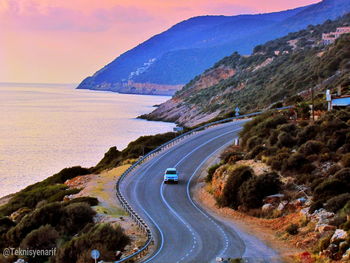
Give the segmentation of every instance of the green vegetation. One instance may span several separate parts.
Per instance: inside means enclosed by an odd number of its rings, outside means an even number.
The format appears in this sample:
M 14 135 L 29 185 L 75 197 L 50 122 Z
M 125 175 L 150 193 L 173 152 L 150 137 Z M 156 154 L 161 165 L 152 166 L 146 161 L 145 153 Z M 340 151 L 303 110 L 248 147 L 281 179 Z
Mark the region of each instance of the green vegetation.
M 34 208 L 41 201 L 46 200 L 50 202 L 61 201 L 63 200 L 64 196 L 78 193 L 80 191 L 77 189 L 68 189 L 68 187 L 63 184 L 66 180 L 71 179 L 77 176 L 84 175 L 90 173 L 89 169 L 78 167 L 73 167 L 71 168 L 66 168 L 54 175 L 48 178 L 43 181 L 29 186 L 14 195 L 9 202 L 5 205 L 0 207 L 0 215 L 4 216 L 9 215 L 13 212 L 23 207 Z
M 88 248 L 99 248 L 103 253 L 104 260 L 115 260 L 115 250 L 122 250 L 129 241 L 120 228 L 107 225 L 93 224 L 93 218 L 96 213 L 90 207 L 98 205 L 98 199 L 90 197 L 80 197 L 67 201 L 63 201 L 66 196 L 78 193 L 81 189 L 70 189 L 63 183 L 73 178 L 93 173 L 98 173 L 106 169 L 110 169 L 122 164 L 124 161 L 136 159 L 175 137 L 175 132 L 151 136 L 143 136 L 132 142 L 122 151 L 118 151 L 116 147 L 112 147 L 95 167 L 89 168 L 75 167 L 67 168 L 40 182 L 29 186 L 15 194 L 8 203 L 0 207 L 0 249 L 11 246 L 16 247 L 20 246 L 29 248 L 40 247 L 58 247 L 58 256 L 50 258 L 50 262 L 86 262 L 90 257 Z M 48 257 L 35 258 L 35 262 L 47 262 Z M 7 258 L 12 262 L 16 258 Z M 29 262 L 34 262 L 32 258 L 28 258 Z M 5 259 L 0 257 L 0 261 Z
M 219 164 L 216 164 L 212 166 L 208 169 L 207 177 L 206 178 L 206 182 L 211 182 L 214 174 L 217 169 L 218 168 L 222 165 Z
M 295 224 L 291 224 L 287 227 L 286 232 L 291 235 L 294 235 L 298 234 L 299 225 Z
M 131 159 L 135 159 L 146 154 L 155 149 L 159 146 L 176 137 L 176 133 L 169 132 L 169 133 L 153 135 L 151 136 L 141 136 L 136 140 L 128 144 L 127 148 L 122 151 L 118 151 L 116 147 L 110 148 L 103 158 L 96 166 L 90 170 L 95 173 L 100 172 L 106 169 L 110 169 L 115 167 L 121 164 L 124 160 Z
M 340 219 L 333 222 L 338 227 L 350 227 L 345 218 L 350 212 L 350 170 L 349 166 L 350 140 L 350 109 L 323 113 L 325 114 L 316 121 L 295 120 L 290 118 L 294 113 L 288 110 L 280 112 L 267 112 L 246 123 L 240 134 L 241 138 L 241 147 L 231 147 L 222 154 L 220 166 L 216 166 L 210 172 L 210 179 L 214 172 L 218 182 L 221 178 L 226 178 L 221 192 L 222 180 L 218 189 L 212 187 L 218 205 L 249 211 L 257 215 L 272 217 L 274 216 L 256 212 L 263 206 L 263 200 L 266 196 L 278 193 L 284 193 L 286 200 L 291 201 L 292 196 L 301 196 L 296 185 L 302 185 L 307 195 L 312 196 L 312 202 L 309 210 L 312 214 L 316 210 L 323 208 L 338 215 Z M 259 175 L 255 175 L 251 167 L 245 164 L 245 159 L 253 159 L 259 162 L 263 162 L 271 168 L 272 172 L 264 172 Z M 292 226 L 286 231 L 293 236 L 295 226 Z M 237 164 L 239 160 L 243 160 L 243 164 Z M 208 179 L 207 183 L 214 183 Z M 289 178 L 283 181 L 282 178 Z
M 89 224 L 82 230 L 79 236 L 74 238 L 59 248 L 57 255 L 53 258 L 52 263 L 58 263 L 62 262 L 69 263 L 81 263 L 88 262 L 92 259 L 90 253 L 92 249 L 98 249 L 101 254 L 101 260 L 108 261 L 113 261 L 115 258 L 115 252 L 119 250 L 129 243 L 129 240 L 127 236 L 125 236 L 122 230 L 119 226 L 115 228 L 108 224 L 96 224 L 98 225 Z
M 218 68 L 222 66 L 229 67 L 235 70 L 236 74 L 228 79 L 222 80 L 216 85 L 202 89 L 188 96 L 190 91 L 200 79 L 206 78 L 206 74 L 210 74 L 210 70 L 195 78 L 180 91 L 176 93 L 175 98 L 182 100 L 191 108 L 195 106 L 205 113 L 209 113 L 221 110 L 220 117 L 231 114 L 233 105 L 238 106 L 242 112 L 249 112 L 264 108 L 290 105 L 294 105 L 303 100 L 303 96 L 311 96 L 306 92 L 311 88 L 316 87 L 316 94 L 321 94 L 315 101 L 315 109 L 325 109 L 326 105 L 323 100 L 324 91 L 329 88 L 334 94 L 338 85 L 343 86 L 343 92 L 348 93 L 350 84 L 349 77 L 350 53 L 348 47 L 350 43 L 350 35 L 345 35 L 338 39 L 334 45 L 324 46 L 321 41 L 322 33 L 330 32 L 341 26 L 350 22 L 350 14 L 334 21 L 328 21 L 321 25 L 315 26 L 310 26 L 306 29 L 295 33 L 291 33 L 286 36 L 256 47 L 253 54 L 247 57 L 234 53 L 215 64 L 213 68 Z M 298 115 L 304 118 L 309 118 L 308 105 L 300 103 Z M 292 45 L 290 41 L 296 41 L 296 47 Z M 302 96 L 297 94 L 306 91 Z M 320 86 L 316 86 L 322 82 L 325 82 Z
M 246 166 L 240 166 L 235 169 L 230 173 L 226 184 L 224 190 L 223 188 L 223 193 L 217 201 L 220 206 L 228 206 L 236 209 L 241 204 L 240 193 L 239 191 L 242 184 L 249 180 L 253 175 L 254 173 L 250 167 Z
M 276 173 L 269 173 L 259 176 L 255 176 L 244 182 L 239 190 L 239 197 L 243 206 L 249 209 L 262 207 L 263 202 L 263 198 L 269 195 L 278 193 L 281 188 L 281 183 L 279 177 Z

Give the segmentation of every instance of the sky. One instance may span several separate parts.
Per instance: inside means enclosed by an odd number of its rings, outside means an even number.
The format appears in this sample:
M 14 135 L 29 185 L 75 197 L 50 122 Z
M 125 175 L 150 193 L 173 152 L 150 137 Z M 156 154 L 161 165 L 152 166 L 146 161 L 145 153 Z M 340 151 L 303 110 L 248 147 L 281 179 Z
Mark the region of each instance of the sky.
M 83 79 L 101 68 L 119 55 L 146 40 L 154 35 L 164 31 L 176 23 L 194 16 L 203 15 L 231 15 L 280 11 L 319 2 L 319 0 L 178 0 L 38 0 L 0 0 L 0 82 L 58 83 L 78 83 Z

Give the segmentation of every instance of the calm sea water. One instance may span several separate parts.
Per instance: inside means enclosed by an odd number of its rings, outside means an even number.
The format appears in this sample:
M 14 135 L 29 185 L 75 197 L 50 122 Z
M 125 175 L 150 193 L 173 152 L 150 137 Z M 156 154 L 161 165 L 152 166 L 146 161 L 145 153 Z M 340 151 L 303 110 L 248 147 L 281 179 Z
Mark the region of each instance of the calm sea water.
M 44 179 L 66 167 L 77 165 L 88 167 L 95 165 L 103 156 L 106 151 L 112 146 L 122 149 L 126 147 L 128 143 L 142 135 L 148 135 L 170 131 L 175 125 L 168 123 L 152 122 L 136 119 L 138 115 L 149 112 L 153 109 L 153 105 L 163 102 L 169 97 L 157 96 L 127 95 L 114 93 L 83 90 L 77 90 L 72 86 L 56 85 L 8 85 L 0 84 L 0 197 L 17 191 L 28 185 Z

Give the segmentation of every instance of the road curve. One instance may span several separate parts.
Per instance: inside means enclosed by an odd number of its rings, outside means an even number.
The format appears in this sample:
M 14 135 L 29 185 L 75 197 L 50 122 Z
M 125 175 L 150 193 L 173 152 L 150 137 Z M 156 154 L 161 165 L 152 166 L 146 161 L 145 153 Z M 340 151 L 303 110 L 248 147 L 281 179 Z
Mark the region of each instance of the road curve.
M 234 225 L 206 212 L 197 204 L 192 199 L 190 191 L 192 179 L 196 176 L 199 170 L 211 156 L 230 144 L 237 135 L 245 121 L 238 121 L 215 126 L 191 136 L 143 164 L 121 183 L 120 190 L 133 208 L 148 224 L 151 228 L 156 242 L 156 250 L 143 262 L 162 263 L 193 262 L 215 262 L 216 257 L 234 258 L 245 257 L 249 258 L 247 262 L 278 262 L 276 253 L 256 238 L 248 235 L 243 232 Z M 177 167 L 179 174 L 179 184 L 164 185 L 163 180 L 164 170 L 169 167 Z

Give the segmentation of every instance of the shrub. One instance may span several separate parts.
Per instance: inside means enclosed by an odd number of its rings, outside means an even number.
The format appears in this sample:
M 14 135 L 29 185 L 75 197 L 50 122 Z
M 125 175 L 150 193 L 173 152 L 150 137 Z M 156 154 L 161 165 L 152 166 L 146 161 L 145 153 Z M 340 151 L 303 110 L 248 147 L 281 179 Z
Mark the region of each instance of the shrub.
M 332 165 L 327 171 L 327 175 L 329 176 L 333 175 L 342 169 L 342 167 L 336 164 Z
M 57 231 L 51 226 L 49 225 L 45 225 L 36 230 L 34 230 L 27 235 L 21 243 L 20 246 L 22 249 L 39 250 L 49 250 L 55 248 L 59 235 Z M 48 256 L 37 256 L 34 258 L 30 257 L 28 262 L 47 262 Z
M 316 175 L 302 173 L 298 173 L 300 174 L 297 174 L 296 178 L 296 182 L 299 184 L 307 184 L 312 182 L 319 177 Z
M 93 197 L 77 197 L 79 198 L 75 198 L 68 201 L 67 204 L 80 203 L 86 203 L 90 205 L 90 206 L 94 206 L 98 205 L 99 202 L 97 198 Z
M 11 245 L 16 246 L 24 239 L 26 235 L 44 225 L 48 224 L 55 227 L 66 235 L 75 234 L 80 230 L 88 223 L 93 222 L 93 217 L 95 213 L 87 203 L 77 203 L 67 204 L 55 202 L 56 203 L 50 203 L 35 210 L 27 215 L 14 227 L 7 232 L 6 237 Z
M 72 195 L 76 194 L 80 192 L 80 189 L 68 189 L 64 191 L 61 191 L 53 195 L 47 199 L 47 202 L 52 202 L 61 201 L 63 200 L 65 196 Z
M 311 172 L 314 168 L 315 167 L 310 166 L 310 164 L 303 154 L 299 153 L 293 153 L 283 165 L 282 167 L 282 171 L 286 172 L 289 171 L 293 171 L 305 173 Z
M 289 134 L 294 135 L 294 134 L 297 130 L 297 126 L 295 124 L 291 123 L 287 124 L 284 124 L 279 127 L 278 130 L 285 132 Z
M 43 225 L 49 224 L 54 227 L 58 225 L 59 222 L 62 215 L 62 205 L 59 203 L 51 203 L 33 211 L 33 212 L 25 216 L 16 226 L 12 228 L 7 232 L 6 236 L 11 245 L 18 246 L 20 242 L 24 239 L 27 234 Z
M 0 218 L 0 235 L 5 233 L 12 227 L 16 225 L 14 222 L 7 217 L 4 217 Z
M 68 242 L 58 249 L 56 256 L 52 258 L 50 262 L 55 263 L 83 263 L 91 261 L 91 256 L 90 254 L 92 249 L 96 249 L 100 251 L 102 257 L 98 260 L 109 261 L 115 261 L 115 251 L 123 251 L 124 247 L 129 243 L 129 239 L 123 232 L 120 226 L 114 228 L 108 224 L 99 224 L 94 226 L 90 225 L 77 237 L 74 238 Z
M 344 155 L 341 160 L 341 164 L 345 167 L 350 167 L 350 153 L 348 153 Z
M 83 168 L 79 166 L 74 166 L 76 167 L 65 168 L 58 173 L 53 175 L 54 176 L 49 177 L 43 181 L 29 186 L 20 192 L 24 192 L 31 191 L 37 188 L 43 188 L 41 187 L 57 184 L 62 184 L 68 180 L 78 176 L 90 174 L 90 170 L 86 168 Z
M 348 201 L 350 201 L 350 193 L 343 193 L 345 194 L 338 195 L 334 197 L 327 201 L 327 203 L 325 207 L 328 211 L 335 212 L 339 211 L 341 209 L 345 206 Z
M 350 215 L 350 202 L 349 200 L 346 204 L 339 212 L 340 215 L 344 215 L 345 216 Z
M 346 122 L 347 121 L 350 119 L 350 113 L 348 111 L 344 110 L 341 110 L 336 112 L 336 117 L 342 121 Z
M 346 231 L 350 231 L 350 220 L 346 221 L 342 226 L 341 224 L 341 228 L 345 230 Z
M 239 147 L 235 146 L 232 146 L 228 148 L 220 155 L 220 159 L 221 159 L 223 163 L 229 163 L 233 164 L 238 161 L 244 159 L 244 152 L 241 151 Z
M 277 154 L 278 150 L 278 148 L 276 147 L 270 147 L 268 148 L 267 148 L 261 153 L 265 156 L 272 156 Z
M 77 166 L 76 167 L 66 168 L 62 170 L 58 173 L 48 178 L 43 181 L 29 186 L 14 195 L 8 203 L 0 208 L 0 215 L 9 215 L 13 212 L 23 207 L 34 208 L 41 200 L 61 201 L 64 196 L 73 193 L 75 193 L 79 190 L 67 190 L 67 186 L 63 185 L 66 180 L 71 179 L 77 176 L 89 174 L 91 170 Z
M 309 209 L 310 214 L 311 213 L 314 213 L 315 211 L 320 209 L 323 208 L 323 201 L 319 200 L 315 201 L 313 201 Z
M 347 186 L 341 181 L 340 180 L 331 178 L 324 181 L 319 185 L 315 188 L 313 195 L 314 196 L 314 200 L 326 201 L 328 199 L 340 194 L 347 192 L 348 190 Z
M 214 164 L 216 165 L 211 166 L 208 170 L 206 178 L 206 182 L 208 183 L 211 182 L 214 174 L 217 169 L 218 168 L 222 165 L 219 164 Z
M 331 135 L 331 136 L 328 140 L 327 145 L 331 150 L 336 151 L 339 147 L 343 146 L 346 142 L 346 135 L 348 131 L 347 129 L 343 130 L 336 131 L 336 132 Z
M 322 132 L 326 135 L 331 135 L 335 133 L 340 130 L 345 129 L 349 128 L 348 127 L 344 122 L 338 119 L 331 118 L 333 119 L 329 120 L 326 120 L 322 122 L 321 126 Z
M 298 231 L 299 227 L 297 224 L 291 224 L 286 228 L 286 232 L 291 235 L 295 235 L 298 234 L 299 230 Z
M 100 161 L 92 170 L 92 172 L 96 173 L 101 172 L 101 171 L 106 169 L 110 169 L 117 166 L 121 162 L 122 158 L 122 153 L 116 149 L 118 148 L 114 146 L 115 147 L 112 147 L 105 153 L 103 158 Z
M 350 168 L 345 168 L 335 173 L 334 178 L 341 181 L 346 187 L 350 188 Z
M 150 136 L 142 136 L 140 137 L 136 140 L 128 144 L 127 148 L 126 148 L 122 151 L 122 155 L 123 159 L 131 159 L 136 158 L 153 150 L 159 146 L 175 138 L 177 133 L 169 132 L 168 133 L 152 135 Z
M 325 151 L 325 145 L 321 142 L 313 140 L 309 140 L 311 141 L 308 141 L 299 148 L 299 152 L 307 156 L 310 155 L 315 154 L 319 154 Z
M 338 228 L 343 224 L 346 222 L 346 216 L 342 216 L 336 215 L 335 217 L 330 220 L 329 224 L 337 227 Z
M 339 147 L 339 149 L 335 152 L 338 154 L 345 154 L 350 152 L 350 144 L 348 143 L 344 144 L 343 146 Z
M 304 143 L 309 140 L 315 139 L 318 134 L 319 128 L 317 125 L 311 124 L 302 129 L 297 135 L 297 141 L 298 145 L 302 145 Z
M 333 234 L 334 233 L 330 233 L 328 234 L 324 237 L 319 240 L 318 247 L 318 252 L 321 252 L 329 247 L 331 238 Z
M 60 185 L 52 185 L 36 187 L 30 188 L 30 190 L 23 190 L 15 195 L 7 204 L 0 208 L 0 214 L 8 215 L 22 207 L 34 208 L 40 201 L 45 200 L 61 192 L 66 193 L 67 186 L 58 184 Z
M 261 146 L 257 146 L 252 149 L 248 154 L 246 158 L 249 159 L 253 159 L 259 155 L 260 153 L 264 152 L 267 148 L 263 146 L 259 145 Z
M 247 208 L 257 208 L 262 206 L 262 199 L 268 195 L 278 193 L 281 187 L 281 183 L 279 177 L 276 173 L 268 173 L 260 176 L 255 176 L 244 182 L 239 190 L 239 198 L 242 204 Z
M 282 161 L 277 158 L 276 159 L 274 158 L 271 162 L 271 168 L 276 171 L 280 171 L 282 169 L 282 165 L 283 165 Z
M 239 166 L 231 172 L 228 178 L 224 188 L 222 194 L 217 200 L 218 204 L 221 206 L 227 206 L 231 207 L 235 209 L 240 205 L 240 202 L 238 194 L 239 189 L 243 183 L 250 179 L 253 175 L 254 173 L 252 169 L 248 166 Z
M 254 136 L 250 138 L 249 139 L 247 142 L 247 149 L 250 150 L 251 150 L 256 147 L 261 145 L 262 143 L 262 139 L 257 136 Z
M 70 204 L 63 209 L 63 215 L 62 219 L 60 223 L 64 228 L 64 232 L 70 233 L 72 234 L 76 233 L 83 228 L 86 224 L 91 223 L 93 222 L 93 218 L 96 213 L 88 204 L 84 203 L 72 203 L 74 204 Z
M 278 151 L 278 152 L 275 156 L 271 157 L 267 163 L 267 164 L 271 166 L 272 169 L 278 171 L 282 170 L 282 167 L 283 165 L 290 156 L 290 152 L 285 150 L 285 148 L 281 149 L 283 150 Z
M 278 146 L 280 148 L 286 147 L 290 148 L 294 146 L 295 146 L 296 140 L 289 134 L 291 133 L 283 132 L 278 135 L 277 147 Z
M 277 130 L 273 130 L 270 132 L 270 136 L 268 138 L 268 143 L 270 146 L 274 146 L 277 143 L 278 139 L 279 132 Z

